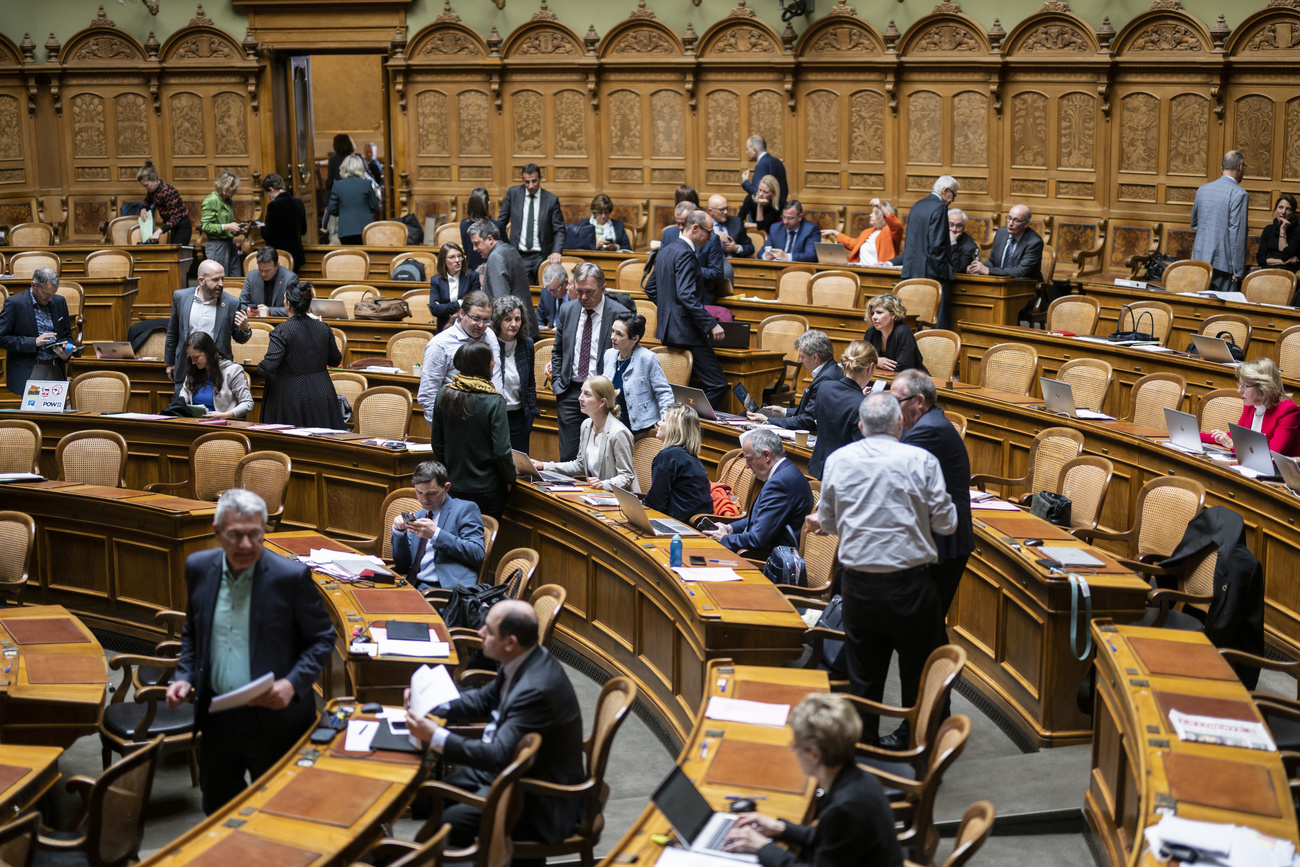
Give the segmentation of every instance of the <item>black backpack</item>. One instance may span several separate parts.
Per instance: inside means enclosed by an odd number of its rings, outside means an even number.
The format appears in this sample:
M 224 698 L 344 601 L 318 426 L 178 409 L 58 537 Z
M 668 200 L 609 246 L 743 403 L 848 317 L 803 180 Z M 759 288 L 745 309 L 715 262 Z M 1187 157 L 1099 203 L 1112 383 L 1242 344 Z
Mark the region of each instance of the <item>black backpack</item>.
M 426 281 L 426 276 L 423 264 L 417 260 L 411 259 L 407 259 L 398 264 L 392 271 L 391 279 L 394 280 L 418 282 L 422 283 Z
M 523 569 L 516 568 L 506 580 L 497 585 L 483 584 L 458 585 L 452 589 L 451 598 L 441 611 L 444 622 L 448 628 L 463 628 L 477 630 L 483 626 L 486 620 L 488 610 L 499 601 L 513 597 L 523 579 Z

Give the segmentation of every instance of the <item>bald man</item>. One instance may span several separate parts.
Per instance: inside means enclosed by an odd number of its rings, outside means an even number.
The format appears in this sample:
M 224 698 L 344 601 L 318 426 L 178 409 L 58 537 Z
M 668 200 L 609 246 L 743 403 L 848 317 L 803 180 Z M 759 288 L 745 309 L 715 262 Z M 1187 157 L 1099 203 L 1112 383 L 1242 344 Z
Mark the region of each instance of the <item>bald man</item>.
M 189 358 L 184 349 L 186 341 L 193 332 L 202 331 L 210 335 L 223 355 L 232 359 L 231 340 L 241 344 L 247 342 L 251 335 L 247 314 L 239 308 L 238 298 L 223 291 L 225 273 L 222 264 L 208 258 L 198 266 L 198 286 L 178 290 L 174 293 L 170 317 L 167 329 L 164 356 L 167 374 L 175 384 L 174 391 L 178 392 L 185 378 Z
M 1003 276 L 1042 281 L 1041 271 L 1043 247 L 1043 240 L 1029 225 L 1032 215 L 1027 205 L 1020 204 L 1012 207 L 1008 213 L 1007 226 L 997 229 L 988 262 L 972 261 L 967 268 L 968 274 Z
M 754 246 L 747 234 L 743 223 L 738 216 L 730 214 L 729 202 L 724 195 L 713 195 L 708 199 L 706 211 L 714 222 L 714 235 L 718 238 L 727 257 L 753 258 L 754 254 Z M 729 274 L 726 279 L 731 279 Z

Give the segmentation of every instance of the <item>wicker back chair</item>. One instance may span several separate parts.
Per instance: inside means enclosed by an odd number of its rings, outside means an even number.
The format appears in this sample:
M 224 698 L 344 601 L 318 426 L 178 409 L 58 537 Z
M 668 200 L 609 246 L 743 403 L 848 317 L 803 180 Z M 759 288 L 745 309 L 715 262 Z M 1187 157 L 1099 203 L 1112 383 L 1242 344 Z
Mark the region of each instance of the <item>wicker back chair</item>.
M 1173 323 L 1173 309 L 1168 303 L 1157 301 L 1139 301 L 1129 305 L 1121 312 L 1118 330 L 1122 332 L 1132 330 L 1140 326 L 1142 330 L 1150 326 L 1153 335 L 1161 346 L 1167 346 Z
M 990 834 L 996 817 L 996 808 L 991 801 L 981 800 L 968 807 L 962 818 L 955 837 L 953 850 L 941 867 L 964 867 L 982 846 Z
M 655 436 L 646 436 L 634 441 L 633 446 L 633 459 L 638 485 L 641 491 L 649 492 L 652 481 L 651 472 L 653 461 L 663 446 L 663 441 Z
M 405 223 L 393 220 L 370 222 L 362 230 L 362 244 L 366 246 L 403 246 L 407 244 L 408 234 L 408 228 Z
M 555 626 L 567 597 L 567 592 L 564 587 L 554 584 L 547 584 L 535 588 L 529 595 L 528 602 L 533 607 L 538 619 L 539 646 L 548 646 Z
M 0 559 L 0 593 L 20 605 L 25 588 L 29 580 L 32 554 L 35 547 L 35 523 L 31 516 L 19 511 L 0 511 L 0 549 L 6 553 Z
M 45 247 L 54 243 L 55 230 L 52 225 L 40 222 L 26 222 L 13 225 L 9 231 L 9 245 L 13 247 Z
M 944 411 L 945 418 L 954 426 L 963 441 L 966 434 L 967 426 L 967 420 L 964 415 L 953 411 Z
M 634 256 L 620 262 L 615 275 L 614 287 L 618 292 L 627 293 L 640 293 L 643 276 L 648 259 L 646 256 Z M 648 328 L 646 333 L 653 333 Z
M 816 307 L 831 307 L 851 309 L 856 307 L 861 284 L 856 273 L 850 271 L 830 270 L 817 272 L 810 278 L 808 286 L 811 304 Z
M 480 568 L 478 583 L 484 583 L 488 574 L 488 566 L 500 528 L 499 522 L 490 515 L 482 515 L 485 551 L 483 563 Z
M 249 321 L 250 338 L 242 344 L 232 343 L 232 354 L 243 364 L 254 365 L 262 363 L 269 349 L 269 340 L 274 327 L 269 323 L 258 321 Z
M 547 365 L 551 363 L 555 340 L 551 338 L 545 338 L 534 342 L 534 373 L 538 389 L 541 390 L 545 387 L 550 387 L 551 375 L 545 372 Z
M 1100 314 L 1100 303 L 1096 297 L 1085 295 L 1065 295 L 1051 302 L 1047 307 L 1045 326 L 1047 331 L 1070 332 L 1077 335 L 1090 336 L 1094 333 Z
M 972 727 L 970 717 L 962 714 L 957 714 L 947 718 L 941 725 L 933 741 L 924 775 L 914 779 L 906 778 L 868 766 L 864 769 L 872 773 L 887 788 L 903 792 L 903 803 L 893 805 L 905 826 L 898 834 L 898 839 L 908 859 L 919 864 L 931 864 L 939 839 L 939 834 L 933 823 L 934 806 L 944 774 L 962 753 L 969 738 Z
M 780 400 L 793 401 L 803 366 L 799 360 L 795 340 L 809 329 L 809 322 L 805 317 L 789 314 L 777 314 L 766 318 L 759 324 L 757 341 L 759 349 L 781 351 L 784 356 L 784 366 L 780 378 L 774 385 L 764 388 L 762 401 L 765 405 Z
M 1186 380 L 1179 374 L 1168 372 L 1158 372 L 1144 376 L 1135 382 L 1130 393 L 1128 411 L 1124 420 L 1132 423 L 1165 430 L 1166 425 L 1164 408 L 1181 409 L 1186 389 Z
M 1246 275 L 1242 281 L 1241 291 L 1249 302 L 1286 306 L 1290 306 L 1295 292 L 1297 275 L 1289 270 L 1278 268 L 1269 268 L 1255 271 Z
M 72 321 L 72 338 L 75 343 L 81 343 L 83 338 L 84 320 L 84 289 L 79 283 L 69 280 L 61 281 L 55 293 L 63 298 L 68 308 L 68 314 Z
M 422 330 L 403 330 L 390 337 L 387 344 L 385 354 L 391 361 L 393 366 L 409 373 L 414 371 L 415 365 L 422 364 L 425 350 L 430 340 L 430 333 Z
M 657 308 L 656 304 L 645 299 L 638 298 L 634 298 L 635 312 L 644 317 L 646 321 L 645 331 L 646 335 L 653 337 L 657 332 Z
M 1082 455 L 1065 463 L 1061 470 L 1059 492 L 1072 500 L 1070 528 L 1094 529 L 1098 524 L 1114 471 L 1112 462 L 1106 458 L 1098 456 Z
M 356 548 L 379 557 L 387 562 L 392 562 L 391 534 L 390 530 L 398 515 L 408 512 L 417 512 L 424 508 L 419 501 L 414 487 L 404 487 L 389 493 L 381 506 L 381 517 L 376 534 L 372 539 L 350 543 Z
M 176 483 L 157 483 L 146 486 L 145 490 L 158 493 L 181 491 L 189 498 L 212 502 L 216 501 L 223 491 L 236 487 L 236 474 L 239 462 L 252 448 L 247 436 L 235 431 L 215 431 L 200 436 L 191 442 L 189 450 L 189 479 Z
M 521 570 L 522 577 L 514 588 L 512 598 L 521 599 L 527 594 L 529 586 L 534 576 L 540 557 L 539 553 L 532 548 L 520 547 L 506 552 L 498 563 L 495 573 L 494 585 L 499 585 L 507 581 L 516 569 Z
M 952 379 L 955 373 L 960 355 L 961 340 L 957 333 L 949 330 L 931 328 L 916 334 L 915 339 L 924 364 L 936 384 L 940 385 Z
M 13 276 L 24 279 L 30 279 L 38 268 L 48 267 L 54 270 L 56 274 L 61 274 L 61 260 L 57 255 L 42 251 L 25 251 L 12 254 L 9 260 L 8 270 Z
M 166 333 L 165 329 L 159 329 L 150 334 L 142 345 L 137 353 L 137 358 L 146 357 L 160 359 L 164 357 L 166 341 Z
M 357 399 L 369 386 L 364 375 L 349 371 L 330 371 L 330 378 L 337 394 L 346 397 L 350 405 L 354 405 Z
M 179 662 L 179 656 L 148 656 L 122 653 L 113 657 L 108 663 L 110 670 L 123 670 L 122 679 L 115 688 L 110 687 L 111 699 L 102 710 L 99 723 L 103 767 L 107 769 L 114 753 L 127 755 L 149 745 L 158 737 L 163 737 L 162 753 L 184 751 L 189 757 L 192 785 L 198 786 L 197 741 L 193 703 L 186 702 L 173 709 L 166 708 L 165 698 L 167 687 Z M 134 691 L 131 703 L 125 700 L 133 685 Z
M 439 225 L 436 229 L 434 235 L 434 245 L 439 248 L 444 244 L 450 242 L 459 244 L 461 240 L 459 222 L 448 222 Z
M 808 286 L 810 281 L 816 270 L 813 265 L 797 264 L 786 267 L 777 276 L 777 300 L 782 303 L 790 304 L 811 305 L 811 299 Z
M 106 430 L 81 430 L 67 435 L 60 439 L 56 447 L 56 461 L 60 480 L 89 485 L 111 487 L 125 487 L 124 475 L 128 454 L 126 442 L 120 434 Z
M 693 354 L 688 350 L 660 345 L 653 347 L 652 351 L 659 361 L 668 383 L 688 386 L 693 368 Z
M 1238 423 L 1244 410 L 1244 402 L 1236 388 L 1230 389 L 1215 389 L 1202 396 L 1197 411 L 1198 429 L 1203 433 L 1209 433 L 1215 430 L 1228 431 L 1229 425 Z
M 1167 266 L 1159 282 L 1169 293 L 1192 294 L 1209 289 L 1212 276 L 1212 267 L 1210 263 L 1200 260 L 1186 259 L 1173 262 Z
M 407 302 L 411 314 L 406 320 L 412 323 L 423 324 L 433 324 L 437 322 L 429 305 L 429 291 L 426 287 L 409 291 L 402 294 L 401 299 Z M 430 333 L 425 332 L 426 339 Z
M 1285 329 L 1279 336 L 1276 346 L 1274 359 L 1283 376 L 1290 377 L 1300 377 L 1300 324 Z
M 804 528 L 801 532 L 799 550 L 805 561 L 806 569 L 807 588 L 801 588 L 784 584 L 780 590 L 807 591 L 788 594 L 794 596 L 825 596 L 829 591 L 838 564 L 837 560 L 839 537 L 835 535 L 815 535 Z
M 942 286 L 939 281 L 927 278 L 909 278 L 894 285 L 893 290 L 909 313 L 915 317 L 918 324 L 930 328 L 936 322 L 942 299 Z
M 1206 489 L 1196 480 L 1175 476 L 1161 476 L 1148 481 L 1138 493 L 1134 524 L 1129 530 L 1122 532 L 1104 531 L 1100 529 L 1077 529 L 1072 531 L 1078 537 L 1087 540 L 1106 540 L 1127 543 L 1127 560 L 1143 563 L 1155 562 L 1168 557 L 1180 542 L 1190 521 L 1197 516 L 1204 507 Z
M 346 310 L 349 319 L 354 318 L 356 303 L 364 299 L 374 299 L 380 296 L 378 291 L 372 287 L 360 284 L 348 284 L 334 289 L 330 294 L 330 299 L 342 301 Z
M 339 328 L 335 327 L 331 327 L 331 331 L 341 355 L 343 364 L 348 363 L 348 341 L 345 333 Z
M 324 255 L 321 265 L 323 277 L 328 280 L 354 280 L 363 281 L 369 279 L 370 267 L 370 260 L 368 254 L 363 250 L 355 248 L 349 249 L 336 249 Z
M 388 439 L 402 440 L 407 436 L 411 419 L 413 400 L 410 389 L 399 386 L 373 386 L 359 395 L 353 405 L 354 429 L 356 433 Z
M 1245 353 L 1249 346 L 1253 331 L 1251 320 L 1243 314 L 1223 313 L 1206 318 L 1203 322 L 1199 333 L 1216 338 L 1221 333 L 1226 332 L 1230 334 L 1233 342 Z
M 1066 427 L 1053 427 L 1040 431 L 1030 445 L 1028 471 L 1025 476 L 1015 479 L 982 474 L 972 475 L 971 484 L 984 491 L 986 484 L 997 484 L 1005 487 L 1024 487 L 1028 495 L 1045 490 L 1060 494 L 1061 474 L 1066 464 L 1081 454 L 1084 442 L 1084 435 L 1075 429 Z
M 276 526 L 283 511 L 284 500 L 291 473 L 291 460 L 287 455 L 274 451 L 265 450 L 250 453 L 239 460 L 236 470 L 234 487 L 250 490 L 262 497 L 268 509 L 268 523 Z
M 32 811 L 5 824 L 0 829 L 0 863 L 12 867 L 29 867 L 33 864 L 39 832 L 42 824 L 42 814 L 38 811 Z
M 443 857 L 452 828 L 451 823 L 444 823 L 436 833 L 421 843 L 389 837 L 385 837 L 372 846 L 367 857 L 367 861 L 354 862 L 350 867 L 367 867 L 371 864 L 380 863 L 392 867 L 440 867 L 444 863 Z
M 980 383 L 984 388 L 998 390 L 1019 395 L 1027 395 L 1036 378 L 1038 361 L 1036 349 L 1031 345 L 1018 343 L 1002 343 L 994 346 L 985 352 L 980 365 Z
M 72 380 L 69 389 L 69 396 L 73 407 L 79 411 L 106 413 L 118 413 L 127 411 L 130 398 L 130 380 L 125 374 L 115 371 L 92 371 L 78 375 Z
M 40 473 L 39 462 L 42 443 L 41 429 L 33 422 L 16 419 L 0 419 L 0 472 L 6 473 L 21 472 Z
M 717 463 L 717 482 L 730 486 L 732 496 L 740 506 L 742 512 L 747 512 L 754 492 L 754 476 L 751 470 L 746 466 L 741 449 L 737 448 L 724 453 Z
M 416 250 L 402 253 L 394 256 L 390 263 L 389 270 L 390 275 L 403 262 L 409 260 L 415 260 L 423 266 L 427 280 L 436 274 L 437 264 L 437 253 L 431 250 Z M 428 294 L 428 285 L 422 290 L 427 300 Z
M 292 272 L 293 268 L 293 259 L 291 254 L 285 250 L 281 249 L 277 249 L 277 264 Z M 256 258 L 259 251 L 255 250 L 247 255 L 244 260 L 244 273 L 247 275 L 257 268 Z
M 89 278 L 125 278 L 133 276 L 134 266 L 133 256 L 125 250 L 111 249 L 92 252 L 85 257 L 84 264 L 84 273 Z
M 130 229 L 138 226 L 138 217 L 132 216 L 121 216 L 111 220 L 106 224 L 104 238 L 106 244 L 117 246 L 125 246 L 131 243 L 130 234 Z
M 1113 370 L 1111 365 L 1104 360 L 1086 357 L 1068 360 L 1062 364 L 1055 378 L 1070 384 L 1076 407 L 1088 409 L 1097 412 L 1101 412 L 1112 384 Z

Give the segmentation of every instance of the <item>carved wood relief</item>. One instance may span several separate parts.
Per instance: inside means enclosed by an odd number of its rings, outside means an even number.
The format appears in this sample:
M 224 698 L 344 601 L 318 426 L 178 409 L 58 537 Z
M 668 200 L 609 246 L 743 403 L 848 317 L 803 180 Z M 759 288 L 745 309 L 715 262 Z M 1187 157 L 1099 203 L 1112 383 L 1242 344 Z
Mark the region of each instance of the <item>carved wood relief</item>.
M 851 95 L 849 116 L 851 128 L 850 143 L 850 160 L 854 162 L 883 162 L 884 116 L 884 95 L 875 91 L 857 91 Z
M 1284 180 L 1293 180 L 1300 179 L 1300 98 L 1289 100 L 1286 106 L 1284 146 L 1285 147 L 1282 174 Z
M 485 156 L 490 154 L 490 135 L 489 98 L 485 92 L 477 90 L 466 90 L 458 94 L 458 111 L 460 135 L 460 152 L 462 156 Z
M 712 90 L 706 96 L 707 136 L 707 156 L 712 159 L 739 159 L 741 154 L 740 146 L 741 136 L 739 125 L 739 103 L 737 93 L 725 90 Z
M 1119 166 L 1122 171 L 1154 173 L 1157 169 L 1158 100 L 1154 96 L 1144 93 L 1132 93 L 1121 99 L 1121 136 Z
M 652 122 L 652 156 L 656 158 L 681 158 L 685 156 L 684 141 L 683 98 L 681 93 L 673 90 L 657 90 L 651 96 L 650 106 Z
M 1096 120 L 1096 98 L 1089 94 L 1080 92 L 1072 92 L 1062 95 L 1058 101 L 1058 166 L 1063 168 L 1094 169 L 1094 159 Z
M 987 166 L 988 97 L 983 94 L 971 91 L 964 91 L 954 96 L 952 102 L 952 165 Z
M 1267 178 L 1272 176 L 1272 156 L 1274 121 L 1274 102 L 1266 96 L 1256 95 L 1237 99 L 1235 115 L 1236 148 L 1241 151 L 1246 160 L 1245 175 L 1250 178 Z
M 1016 94 L 1012 100 L 1012 165 L 1016 167 L 1047 168 L 1047 97 L 1040 93 L 1027 91 Z
M 146 156 L 150 150 L 148 123 L 145 97 L 137 93 L 127 93 L 115 96 L 115 119 L 117 152 L 118 156 Z
M 815 90 L 806 95 L 807 110 L 804 114 L 804 121 L 806 125 L 807 159 L 814 161 L 839 161 L 839 94 L 828 90 Z
M 744 135 L 757 134 L 765 138 L 768 151 L 784 158 L 789 156 L 783 143 L 784 96 L 772 90 L 758 90 L 749 95 L 749 127 Z
M 514 133 L 513 152 L 517 154 L 533 155 L 543 153 L 542 132 L 542 106 L 543 102 L 541 93 L 531 90 L 519 90 L 512 93 L 512 104 L 514 119 Z
M 931 91 L 917 91 L 910 94 L 907 102 L 908 110 L 908 162 L 912 164 L 938 164 L 941 160 L 941 100 L 939 94 Z
M 422 156 L 444 156 L 448 154 L 447 113 L 447 101 L 446 94 L 437 90 L 423 90 L 416 95 L 416 124 L 418 148 L 417 153 Z
M 1206 153 L 1209 109 L 1208 100 L 1198 94 L 1180 94 L 1169 101 L 1170 111 L 1168 157 L 1168 170 L 1170 174 L 1202 175 L 1206 171 L 1207 157 Z
M 19 124 L 19 102 L 17 98 L 9 95 L 0 95 L 0 160 L 21 159 L 23 155 L 21 128 Z
M 214 121 L 214 140 L 216 153 L 226 155 L 244 155 L 248 154 L 245 101 L 241 94 L 226 91 L 216 94 L 212 100 Z
M 182 92 L 172 95 L 170 116 L 172 136 L 172 155 L 177 156 L 200 156 L 205 153 L 202 114 L 202 100 L 196 93 Z
M 584 95 L 576 90 L 567 89 L 556 92 L 553 98 L 555 125 L 555 144 L 554 153 L 561 156 L 583 156 L 587 153 L 586 140 L 585 107 L 586 103 Z
M 609 152 L 611 156 L 634 157 L 641 157 L 641 144 L 640 127 L 641 123 L 640 94 L 632 90 L 620 89 L 608 94 L 609 140 Z
M 106 157 L 107 151 L 104 100 L 99 94 L 81 93 L 71 99 L 74 136 L 74 156 L 79 157 Z

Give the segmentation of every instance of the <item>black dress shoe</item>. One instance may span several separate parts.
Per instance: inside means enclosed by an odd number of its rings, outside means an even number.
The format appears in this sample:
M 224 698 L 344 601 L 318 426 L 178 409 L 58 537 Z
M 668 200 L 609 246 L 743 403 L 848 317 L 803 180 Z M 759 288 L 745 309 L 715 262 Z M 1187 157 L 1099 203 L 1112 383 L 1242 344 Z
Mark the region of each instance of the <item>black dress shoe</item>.
M 910 735 L 908 723 L 904 722 L 900 727 L 890 734 L 880 738 L 879 745 L 882 749 L 897 751 L 902 751 L 908 749 L 910 745 Z

